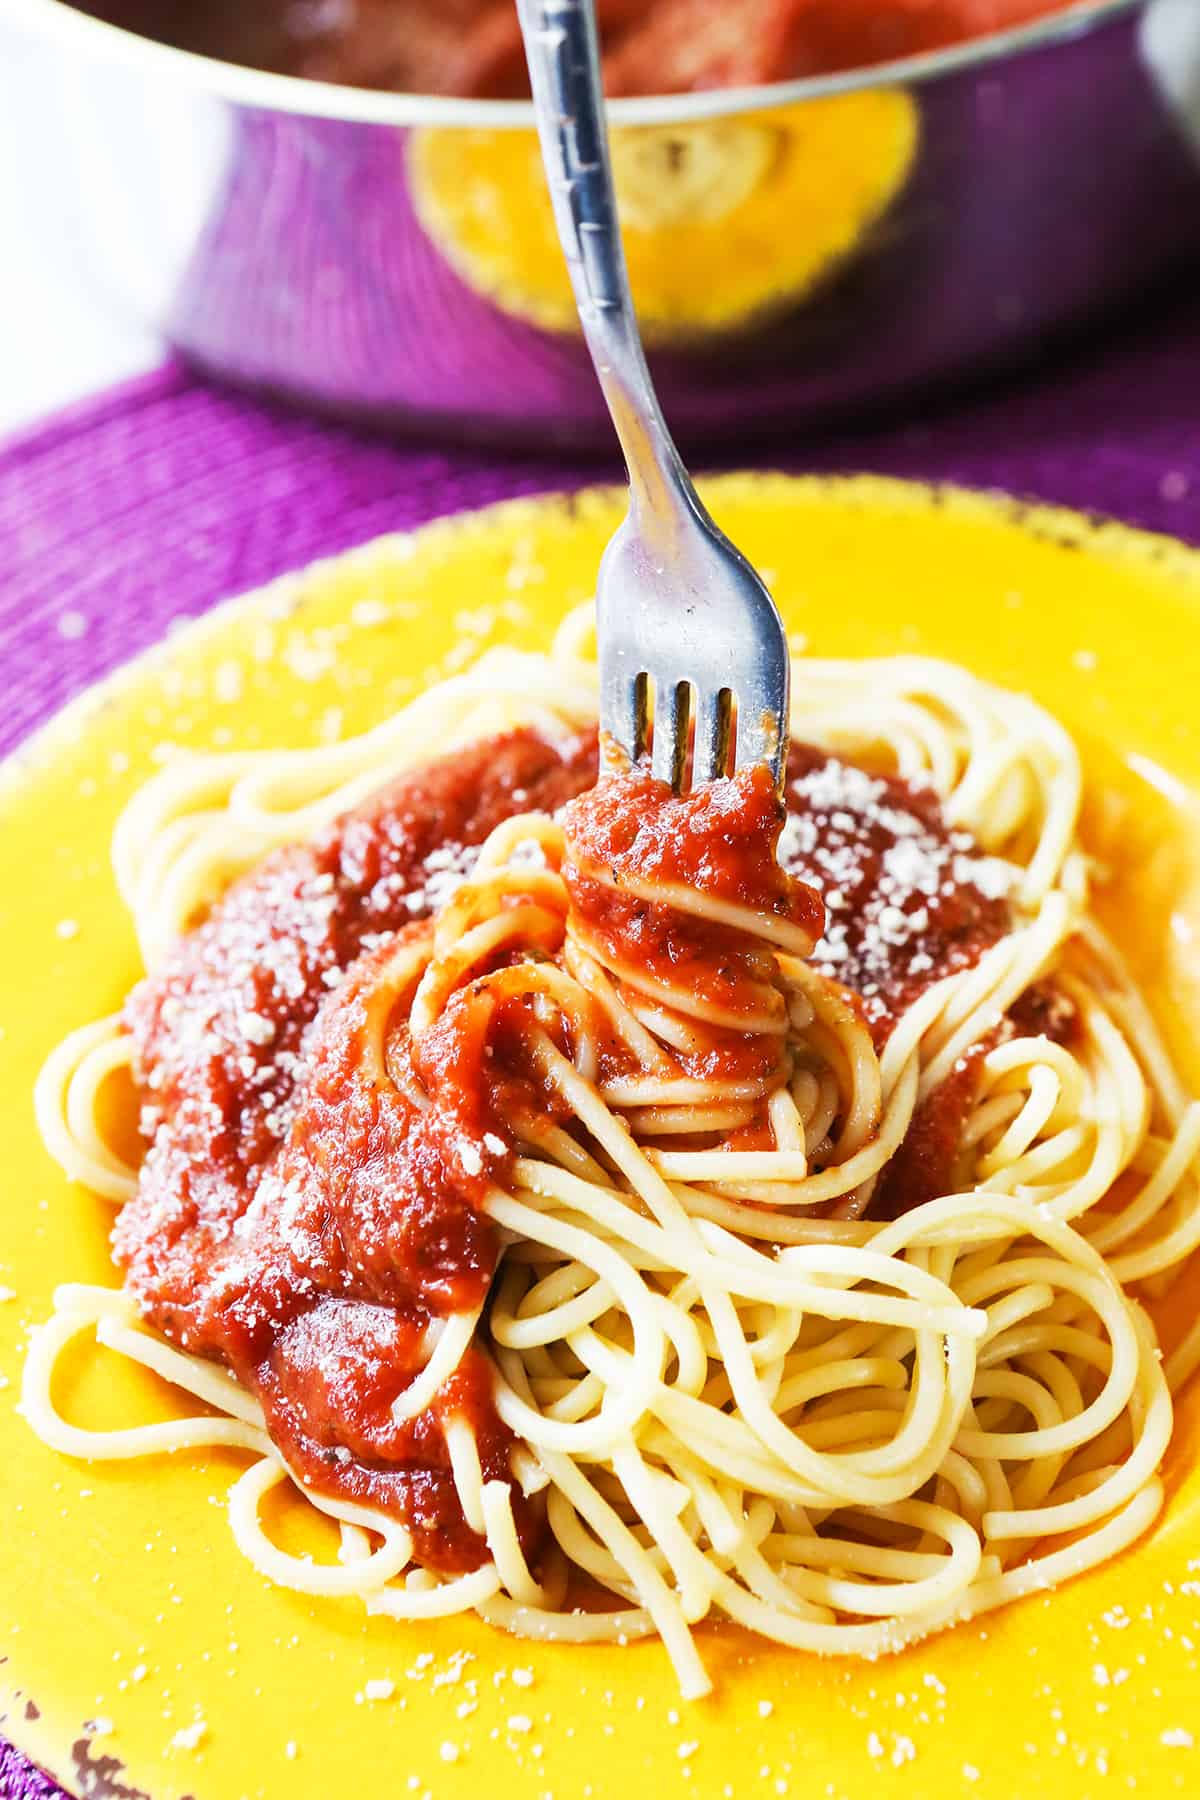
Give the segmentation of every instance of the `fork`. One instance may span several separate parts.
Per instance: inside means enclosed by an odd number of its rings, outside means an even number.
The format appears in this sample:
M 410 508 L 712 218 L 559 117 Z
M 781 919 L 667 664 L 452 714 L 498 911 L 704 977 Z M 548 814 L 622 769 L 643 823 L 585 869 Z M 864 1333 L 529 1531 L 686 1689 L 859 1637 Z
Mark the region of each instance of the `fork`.
M 581 325 L 626 461 L 630 486 L 629 513 L 603 554 L 596 603 L 601 729 L 635 762 L 651 748 L 653 773 L 680 793 L 686 778 L 690 724 L 694 721 L 691 778 L 697 784 L 752 764 L 766 763 L 781 787 L 788 744 L 789 656 L 782 622 L 767 588 L 746 559 L 715 524 L 697 494 L 670 435 L 647 367 L 630 290 L 617 214 L 604 114 L 594 0 L 517 0 L 541 146 L 559 237 L 570 269 Z

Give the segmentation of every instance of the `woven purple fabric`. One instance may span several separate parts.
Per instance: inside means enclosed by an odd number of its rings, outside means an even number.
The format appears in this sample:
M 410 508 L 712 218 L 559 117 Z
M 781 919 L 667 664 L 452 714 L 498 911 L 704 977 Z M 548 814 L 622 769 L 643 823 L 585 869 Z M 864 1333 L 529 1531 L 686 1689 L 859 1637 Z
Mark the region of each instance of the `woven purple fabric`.
M 0 666 L 6 672 L 0 750 L 8 750 L 73 694 L 188 615 L 303 563 L 382 533 L 508 496 L 569 487 L 619 474 L 617 465 L 391 445 L 206 386 L 175 364 L 74 409 L 0 450 Z M 797 471 L 859 469 L 1002 489 L 1113 516 L 1200 543 L 1200 300 L 1189 298 L 1156 311 L 1019 384 L 923 412 L 918 423 L 884 425 L 772 453 L 770 464 Z M 0 1800 L 61 1800 L 58 1789 L 0 1741 Z
M 0 724 L 0 750 L 7 750 L 81 687 L 163 633 L 171 622 L 314 558 L 385 532 L 506 496 L 572 486 L 619 473 L 617 463 L 503 457 L 478 450 L 397 447 L 198 383 L 180 366 L 170 366 L 61 416 L 0 452 L 0 657 L 7 702 Z M 1000 488 L 1097 511 L 1200 541 L 1200 303 L 1190 298 L 1036 376 L 956 405 L 925 408 L 921 420 L 776 448 L 769 461 L 789 469 L 862 469 Z

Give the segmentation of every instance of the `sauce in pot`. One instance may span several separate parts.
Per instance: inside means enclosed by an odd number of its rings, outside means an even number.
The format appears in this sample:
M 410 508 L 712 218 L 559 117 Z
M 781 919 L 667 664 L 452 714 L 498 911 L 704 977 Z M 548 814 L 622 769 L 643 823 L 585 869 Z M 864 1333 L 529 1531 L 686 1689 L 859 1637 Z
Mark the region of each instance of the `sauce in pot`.
M 322 81 L 383 90 L 477 97 L 517 97 L 528 91 L 515 0 L 92 0 L 83 9 L 152 39 L 235 63 Z M 861 67 L 925 52 L 1006 29 L 1064 8 L 1072 0 L 736 0 L 596 0 L 610 94 L 632 95 L 742 86 Z

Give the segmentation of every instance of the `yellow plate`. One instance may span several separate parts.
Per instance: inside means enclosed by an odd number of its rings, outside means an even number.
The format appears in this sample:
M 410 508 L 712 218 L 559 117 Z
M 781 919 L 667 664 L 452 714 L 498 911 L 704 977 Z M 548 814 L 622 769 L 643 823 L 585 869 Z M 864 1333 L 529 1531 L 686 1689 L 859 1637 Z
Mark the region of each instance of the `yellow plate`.
M 1199 1792 L 1200 1392 L 1185 1396 L 1168 1462 L 1170 1506 L 1151 1537 L 1113 1566 L 872 1667 L 819 1661 L 716 1630 L 703 1638 L 718 1695 L 700 1706 L 681 1706 L 660 1647 L 526 1647 L 468 1619 L 410 1628 L 270 1588 L 238 1557 L 221 1510 L 238 1459 L 217 1452 L 90 1467 L 63 1460 L 35 1441 L 14 1409 L 26 1326 L 46 1315 L 58 1280 L 109 1281 L 106 1205 L 64 1182 L 36 1141 L 29 1094 L 41 1058 L 69 1027 L 115 1008 L 139 969 L 108 867 L 108 842 L 119 807 L 170 745 L 303 744 L 361 728 L 493 640 L 540 647 L 564 608 L 586 596 L 619 501 L 611 494 L 511 505 L 373 547 L 213 614 L 67 712 L 9 770 L 0 792 L 6 878 L 0 893 L 0 1104 L 6 1196 L 0 1223 L 0 1282 L 16 1296 L 0 1308 L 0 1656 L 1 1729 L 76 1791 L 329 1800 L 357 1785 L 391 1795 L 489 1796 L 794 1795 L 816 1800 L 920 1794 L 1018 1800 Z M 791 626 L 818 654 L 938 653 L 1035 695 L 1077 734 L 1092 781 L 1087 830 L 1120 871 L 1104 900 L 1191 1081 L 1200 1083 L 1200 825 L 1188 790 L 1200 791 L 1196 680 L 1200 558 L 1173 545 L 1062 515 L 876 481 L 821 482 L 730 476 L 708 487 L 716 515 L 770 576 Z M 62 1398 L 109 1418 L 169 1411 L 172 1396 L 141 1371 L 91 1359 Z M 363 1698 L 368 1680 L 395 1682 L 391 1699 Z M 1170 1310 L 1194 1309 L 1200 1284 L 1191 1281 Z M 193 1748 L 171 1741 L 200 1719 L 206 1727 Z

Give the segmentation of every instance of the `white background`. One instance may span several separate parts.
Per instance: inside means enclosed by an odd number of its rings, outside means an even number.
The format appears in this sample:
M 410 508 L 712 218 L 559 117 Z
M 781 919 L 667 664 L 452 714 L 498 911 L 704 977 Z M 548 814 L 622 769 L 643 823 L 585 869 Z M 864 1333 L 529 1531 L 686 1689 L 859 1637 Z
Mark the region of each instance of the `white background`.
M 52 49 L 27 37 L 0 8 L 0 437 L 65 403 L 154 364 L 163 352 L 152 336 L 112 311 L 79 283 L 64 236 L 61 210 L 53 198 L 57 184 L 45 160 L 54 154 L 53 137 L 42 114 L 46 85 L 42 77 Z

